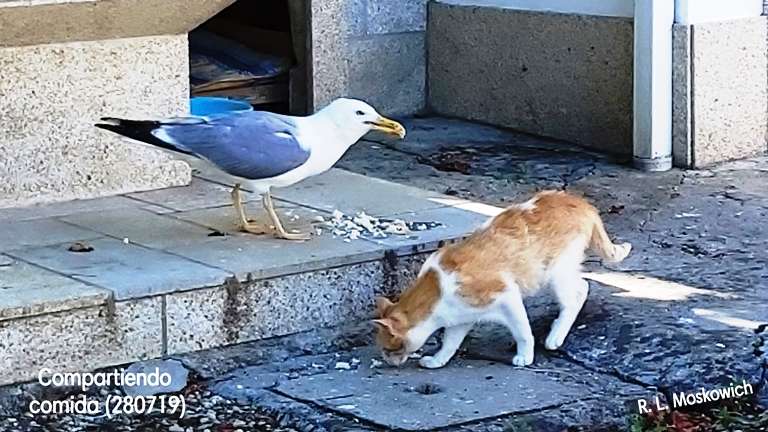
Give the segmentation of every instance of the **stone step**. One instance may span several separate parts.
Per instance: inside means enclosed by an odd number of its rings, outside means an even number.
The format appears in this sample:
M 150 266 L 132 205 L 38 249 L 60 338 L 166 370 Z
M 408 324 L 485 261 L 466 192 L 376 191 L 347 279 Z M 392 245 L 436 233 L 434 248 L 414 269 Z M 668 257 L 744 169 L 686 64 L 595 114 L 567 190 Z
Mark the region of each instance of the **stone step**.
M 307 242 L 292 242 L 237 232 L 229 195 L 231 180 L 210 172 L 199 172 L 190 186 L 42 206 L 0 210 L 0 385 L 34 379 L 41 367 L 57 371 L 78 371 L 272 337 L 369 317 L 374 296 L 400 290 L 412 277 L 427 254 L 443 242 L 458 239 L 499 209 L 339 170 L 332 171 L 275 194 L 278 210 L 291 228 L 317 229 L 316 217 L 330 218 L 335 209 L 350 215 L 363 211 L 376 217 L 399 218 L 411 222 L 439 222 L 442 226 L 404 236 L 350 239 L 336 236 L 327 228 Z M 259 197 L 246 192 L 247 205 L 253 216 L 258 217 Z M 90 252 L 74 252 L 69 249 L 78 241 Z
M 234 2 L 234 0 L 124 0 L 117 1 L 106 0 L 0 0 L 0 48 L 69 42 L 94 41 L 124 38 L 164 35 L 178 35 L 187 33 Z

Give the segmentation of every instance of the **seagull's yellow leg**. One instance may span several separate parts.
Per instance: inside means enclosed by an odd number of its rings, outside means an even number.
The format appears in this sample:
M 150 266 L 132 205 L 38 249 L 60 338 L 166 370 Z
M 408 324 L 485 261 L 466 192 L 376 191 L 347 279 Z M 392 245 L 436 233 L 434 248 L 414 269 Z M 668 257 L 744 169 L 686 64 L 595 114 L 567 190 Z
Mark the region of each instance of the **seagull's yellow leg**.
M 241 191 L 239 182 L 234 185 L 231 195 L 233 201 L 233 205 L 237 214 L 239 227 L 242 231 L 258 235 L 270 232 L 265 226 L 252 222 L 247 218 L 242 201 Z
M 274 208 L 274 205 L 269 190 L 262 197 L 264 207 L 271 219 L 275 229 L 274 233 L 276 237 L 288 240 L 307 240 L 311 238 L 311 235 L 307 233 L 288 233 L 284 228 Z

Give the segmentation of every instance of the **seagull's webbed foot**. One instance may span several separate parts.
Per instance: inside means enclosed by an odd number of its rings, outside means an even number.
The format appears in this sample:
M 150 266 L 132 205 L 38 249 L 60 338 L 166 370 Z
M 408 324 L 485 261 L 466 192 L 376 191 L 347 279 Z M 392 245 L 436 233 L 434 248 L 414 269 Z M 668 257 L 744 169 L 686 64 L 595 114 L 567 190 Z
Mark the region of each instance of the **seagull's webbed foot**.
M 247 218 L 242 201 L 241 191 L 239 182 L 234 187 L 231 193 L 233 204 L 237 214 L 238 220 L 237 222 L 240 230 L 246 232 L 257 235 L 260 235 L 272 232 L 272 230 L 268 226 L 254 222 Z
M 274 233 L 275 237 L 287 240 L 301 241 L 308 240 L 312 237 L 309 233 L 290 233 L 285 230 L 274 208 L 273 201 L 268 190 L 262 197 L 264 207 L 274 225 Z

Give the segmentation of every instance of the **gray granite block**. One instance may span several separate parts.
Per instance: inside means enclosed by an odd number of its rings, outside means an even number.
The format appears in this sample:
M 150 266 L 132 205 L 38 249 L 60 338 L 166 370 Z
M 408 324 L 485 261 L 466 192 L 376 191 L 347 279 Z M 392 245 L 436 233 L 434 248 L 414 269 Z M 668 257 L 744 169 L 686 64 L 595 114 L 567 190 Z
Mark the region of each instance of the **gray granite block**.
M 526 132 L 570 141 L 584 146 L 614 153 L 632 154 L 633 36 L 632 19 L 522 11 L 507 8 L 460 6 L 429 2 L 428 33 L 429 106 L 438 113 L 512 128 Z
M 426 29 L 426 16 L 427 0 L 369 0 L 367 9 L 368 21 L 368 34 L 396 33 L 423 31 Z
M 678 167 L 689 168 L 693 167 L 692 152 L 692 125 L 691 86 L 692 82 L 691 69 L 691 26 L 676 24 L 673 28 L 673 129 L 673 164 Z
M 0 321 L 0 385 L 35 379 L 41 368 L 48 368 L 53 372 L 87 371 L 106 366 L 162 356 L 162 318 L 161 297 L 116 303 L 113 312 L 104 306 L 58 312 L 19 319 Z
M 693 25 L 692 57 L 693 69 L 691 100 L 693 107 L 692 158 L 695 166 L 700 167 L 727 160 L 747 157 L 765 153 L 767 149 L 768 115 L 768 29 L 767 18 L 763 16 L 723 22 L 702 23 Z
M 400 291 L 413 277 L 424 257 L 419 255 L 387 261 L 383 260 L 298 274 L 278 278 L 254 281 L 241 284 L 233 281 L 222 287 L 183 293 L 177 293 L 166 296 L 169 354 L 181 353 L 252 340 L 293 333 L 323 326 L 329 326 L 366 318 L 372 315 L 375 295 L 390 294 Z
M 0 321 L 11 319 L 17 319 L 21 317 L 101 305 L 106 302 L 111 293 L 106 290 L 87 285 L 81 282 L 0 254 Z
M 347 96 L 363 99 L 372 105 L 383 115 L 390 116 L 409 114 L 423 110 L 426 97 L 426 45 L 424 32 L 414 32 L 385 35 L 379 35 L 356 40 L 350 40 L 346 45 L 346 56 L 348 63 L 348 77 Z
M 220 285 L 228 277 L 230 273 L 163 252 L 142 247 L 110 238 L 94 240 L 88 243 L 95 249 L 88 253 L 74 253 L 68 251 L 66 245 L 51 246 L 13 251 L 11 255 L 43 267 L 68 275 L 73 278 L 111 290 L 117 300 L 122 300 L 210 286 Z

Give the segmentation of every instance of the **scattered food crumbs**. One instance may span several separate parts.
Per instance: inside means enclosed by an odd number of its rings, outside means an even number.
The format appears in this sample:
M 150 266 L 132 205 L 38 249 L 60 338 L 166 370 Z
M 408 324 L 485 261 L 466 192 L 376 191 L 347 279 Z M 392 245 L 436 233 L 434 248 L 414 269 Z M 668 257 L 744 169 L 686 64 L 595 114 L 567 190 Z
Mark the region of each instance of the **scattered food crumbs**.
M 352 358 L 354 359 L 351 359 L 351 364 L 356 365 L 360 363 L 361 362 L 360 359 L 356 358 Z
M 371 360 L 370 367 L 372 369 L 378 368 L 382 366 L 383 364 L 382 362 L 376 359 L 372 358 Z
M 76 242 L 72 244 L 68 247 L 68 251 L 78 253 L 84 253 L 91 252 L 95 249 L 94 248 L 88 244 L 84 242 Z
M 349 370 L 352 368 L 351 367 L 350 363 L 346 362 L 336 362 L 335 367 L 335 369 L 342 370 Z
M 125 244 L 129 244 L 130 242 L 130 240 L 126 237 L 127 238 L 123 238 L 123 243 Z
M 726 348 L 726 345 L 725 345 L 721 343 L 716 343 L 715 346 L 719 347 L 717 348 L 722 348 L 722 349 Z
M 378 218 L 368 215 L 364 212 L 359 212 L 354 216 L 347 215 L 337 209 L 333 211 L 330 218 L 326 219 L 321 216 L 317 216 L 313 218 L 314 223 L 319 223 L 321 227 L 329 230 L 334 237 L 340 237 L 346 242 L 363 238 L 386 238 L 390 235 L 408 235 L 414 232 L 424 231 L 444 226 L 438 222 L 407 222 L 402 219 L 392 219 Z
M 584 324 L 577 326 L 578 331 L 579 330 L 582 330 L 586 328 L 587 326 Z
M 687 213 L 683 212 L 685 213 L 677 214 L 676 213 L 675 218 L 696 218 L 701 217 L 701 214 L 695 213 Z
M 417 353 L 413 353 L 408 356 L 409 359 L 420 359 L 422 356 L 422 354 Z

